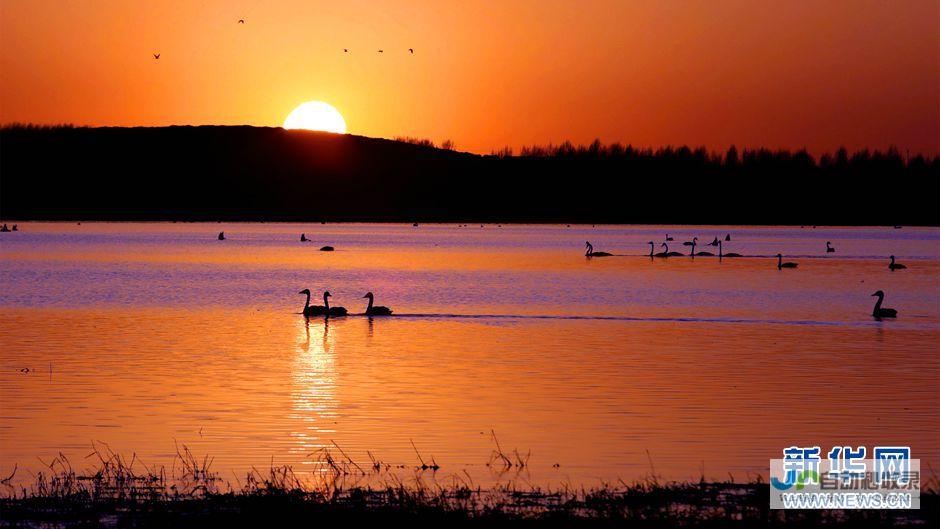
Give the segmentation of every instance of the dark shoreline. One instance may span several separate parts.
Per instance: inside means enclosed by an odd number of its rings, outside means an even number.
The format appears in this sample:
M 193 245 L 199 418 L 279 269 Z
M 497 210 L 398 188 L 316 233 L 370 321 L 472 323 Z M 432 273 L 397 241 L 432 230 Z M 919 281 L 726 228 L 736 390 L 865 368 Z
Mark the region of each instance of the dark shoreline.
M 96 496 L 92 494 L 54 495 L 0 499 L 0 527 L 255 527 L 268 524 L 276 527 L 303 522 L 347 524 L 407 524 L 412 527 L 761 527 L 930 527 L 940 519 L 940 495 L 922 491 L 920 510 L 769 510 L 769 486 L 761 483 L 641 483 L 629 486 L 590 490 L 552 492 L 539 490 L 450 488 L 443 489 L 395 487 L 338 489 L 312 492 L 300 489 L 282 488 L 271 482 L 258 484 L 253 490 L 219 493 L 195 492 L 153 496 L 125 491 L 123 496 Z
M 420 466 L 394 465 L 375 459 L 359 465 L 334 443 L 336 450 L 324 448 L 312 454 L 316 468 L 307 475 L 296 475 L 291 466 L 273 466 L 263 470 L 253 469 L 234 483 L 225 481 L 211 468 L 213 457 L 197 457 L 184 445 L 178 445 L 172 467 L 148 467 L 134 455 L 130 459 L 111 451 L 104 443 L 93 444 L 93 452 L 84 458 L 93 462 L 93 467 L 77 472 L 67 457 L 59 453 L 27 482 L 16 482 L 17 469 L 0 481 L 0 527 L 136 527 L 232 527 L 283 526 L 305 522 L 345 524 L 406 524 L 411 527 L 816 527 L 820 525 L 844 527 L 925 527 L 940 520 L 940 488 L 935 477 L 922 481 L 920 510 L 770 510 L 769 505 L 770 486 L 759 477 L 744 483 L 705 481 L 668 482 L 653 473 L 641 480 L 628 483 L 620 480 L 592 488 L 564 485 L 550 489 L 515 482 L 483 488 L 457 474 L 449 475 L 431 459 L 429 465 L 418 455 Z M 496 446 L 486 465 L 498 472 L 524 472 L 529 465 L 528 456 L 504 453 Z M 453 485 L 437 485 L 442 478 Z
M 518 156 L 469 154 L 420 144 L 358 136 L 241 126 L 137 128 L 95 128 L 8 126 L 0 129 L 0 210 L 4 218 L 41 220 L 170 221 L 396 222 L 605 224 L 904 225 L 940 226 L 940 157 L 904 156 L 897 151 L 848 153 L 843 150 L 816 158 L 803 151 L 757 149 L 714 153 L 701 148 L 665 147 L 655 150 L 616 145 L 560 146 L 530 149 Z

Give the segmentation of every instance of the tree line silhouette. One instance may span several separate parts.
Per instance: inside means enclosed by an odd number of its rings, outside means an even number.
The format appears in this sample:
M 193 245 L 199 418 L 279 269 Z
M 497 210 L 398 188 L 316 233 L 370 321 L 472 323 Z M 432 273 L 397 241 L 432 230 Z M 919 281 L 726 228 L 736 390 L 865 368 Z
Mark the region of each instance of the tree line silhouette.
M 401 141 L 264 127 L 222 126 L 136 128 L 11 125 L 0 128 L 0 216 L 10 219 L 93 220 L 219 220 L 659 223 L 940 225 L 940 156 L 903 155 L 897 150 L 848 152 L 844 149 L 816 158 L 804 150 L 735 149 L 719 152 L 682 146 L 653 149 L 598 142 L 524 147 L 515 155 L 509 147 L 485 156 L 458 152 L 449 140 L 441 149 L 428 140 L 408 139 Z

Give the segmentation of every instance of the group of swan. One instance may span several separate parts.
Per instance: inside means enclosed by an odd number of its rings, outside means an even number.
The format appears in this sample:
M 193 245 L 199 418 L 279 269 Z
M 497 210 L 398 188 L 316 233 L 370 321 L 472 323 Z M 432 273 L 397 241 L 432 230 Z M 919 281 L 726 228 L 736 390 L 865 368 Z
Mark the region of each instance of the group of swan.
M 329 300 L 332 294 L 326 290 L 323 295 L 324 305 L 318 306 L 314 306 L 310 305 L 311 293 L 310 289 L 303 289 L 298 293 L 306 295 L 306 301 L 302 313 L 305 316 L 345 316 L 349 313 L 345 307 L 338 306 L 330 307 Z M 363 314 L 369 316 L 388 316 L 392 315 L 392 310 L 384 306 L 374 306 L 374 296 L 372 292 L 367 292 L 363 298 L 368 299 L 368 306 Z
M 650 249 L 649 257 L 665 258 L 666 257 L 683 256 L 682 252 L 670 251 L 667 242 L 661 243 L 660 247 L 665 248 L 664 252 L 655 253 L 655 243 L 652 241 L 647 241 L 651 248 Z M 689 255 L 693 257 L 698 256 L 715 256 L 714 253 L 706 251 L 696 253 L 695 248 L 697 244 L 697 237 L 694 237 L 693 240 L 683 244 L 693 247 Z M 723 246 L 722 241 L 716 238 L 713 244 L 719 248 L 718 258 L 729 257 L 741 257 L 741 254 L 731 252 L 727 253 L 723 253 Z
M 881 307 L 885 294 L 880 290 L 871 295 L 878 298 L 871 315 L 876 318 L 896 318 L 898 313 L 895 309 Z M 663 242 L 660 246 L 666 250 L 656 253 L 654 241 L 649 241 L 650 249 L 649 258 L 663 258 L 684 255 L 680 252 L 670 251 L 667 243 Z M 778 270 L 787 269 L 794 269 L 798 267 L 798 263 L 792 262 L 783 262 L 781 253 L 776 254 L 778 261 L 777 266 Z M 714 256 L 709 252 L 700 252 L 696 254 L 697 237 L 682 244 L 693 247 L 689 256 Z M 722 254 L 722 241 L 716 237 L 710 245 L 717 245 L 719 249 L 718 257 L 742 257 L 736 253 Z M 895 256 L 891 255 L 888 267 L 890 271 L 906 269 L 905 265 L 896 262 Z M 827 253 L 834 253 L 835 249 L 831 246 L 831 242 L 826 241 Z M 593 248 L 588 241 L 588 256 L 599 254 L 593 252 Z M 667 234 L 666 241 L 673 241 L 672 237 Z M 730 233 L 724 240 L 730 241 Z M 601 255 L 610 255 L 605 252 Z

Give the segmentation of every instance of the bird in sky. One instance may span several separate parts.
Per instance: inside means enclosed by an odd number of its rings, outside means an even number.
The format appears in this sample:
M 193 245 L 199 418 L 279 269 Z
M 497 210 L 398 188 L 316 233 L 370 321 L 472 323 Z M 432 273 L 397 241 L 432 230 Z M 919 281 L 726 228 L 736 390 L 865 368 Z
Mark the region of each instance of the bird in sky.
M 245 24 L 245 23 L 244 19 L 239 19 L 238 22 L 240 24 Z
M 157 53 L 153 54 L 154 59 L 159 59 L 161 54 L 160 53 Z
M 408 49 L 411 54 L 414 54 L 414 52 L 413 48 L 410 48 Z
M 384 53 L 384 50 L 380 49 L 379 48 L 378 53 Z
M 343 49 L 344 53 L 348 53 L 348 49 L 345 48 Z

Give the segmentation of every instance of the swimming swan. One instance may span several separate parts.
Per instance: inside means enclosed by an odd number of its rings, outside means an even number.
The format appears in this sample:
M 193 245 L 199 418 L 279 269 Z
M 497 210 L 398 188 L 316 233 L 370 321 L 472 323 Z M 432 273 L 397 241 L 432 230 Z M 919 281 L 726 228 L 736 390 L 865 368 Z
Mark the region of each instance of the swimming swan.
M 826 249 L 827 253 L 834 253 L 836 249 L 831 246 L 831 242 L 827 241 L 826 244 Z
M 895 256 L 891 254 L 890 258 L 891 262 L 888 266 L 889 270 L 893 270 L 904 269 L 908 268 L 903 264 L 895 263 Z
M 374 296 L 372 292 L 368 292 L 363 297 L 368 299 L 368 306 L 365 312 L 366 315 L 373 316 L 388 316 L 392 315 L 392 311 L 389 307 L 381 306 L 373 306 Z
M 873 309 L 872 316 L 876 318 L 893 318 L 897 317 L 897 310 L 889 308 L 883 308 L 881 307 L 884 297 L 884 292 L 880 290 L 871 295 L 878 298 Z
M 714 256 L 714 254 L 710 252 L 706 251 L 700 252 L 696 254 L 695 249 L 696 245 L 693 239 L 692 251 L 690 255 L 694 258 L 696 255 L 701 256 Z
M 664 258 L 668 256 L 666 252 L 653 253 L 655 245 L 654 242 L 650 241 L 647 243 L 651 245 L 650 255 L 651 259 L 653 257 Z M 668 246 L 664 243 L 662 243 L 662 246 L 666 247 L 668 252 Z
M 612 256 L 613 254 L 606 252 L 594 252 L 593 247 L 589 241 L 586 241 L 586 246 L 587 250 L 584 256 L 591 257 L 599 257 Z
M 328 290 L 324 294 L 324 302 L 328 315 L 333 316 L 343 316 L 347 315 L 347 308 L 339 306 L 335 307 L 330 307 L 328 302 L 328 298 L 332 296 Z
M 782 262 L 782 254 L 777 254 L 778 259 L 778 263 L 777 267 L 778 269 L 789 268 L 797 268 L 798 264 L 797 263 L 789 262 Z
M 682 256 L 683 254 L 679 252 L 670 252 L 666 243 L 662 243 L 661 246 L 666 248 L 664 257 L 678 256 Z

